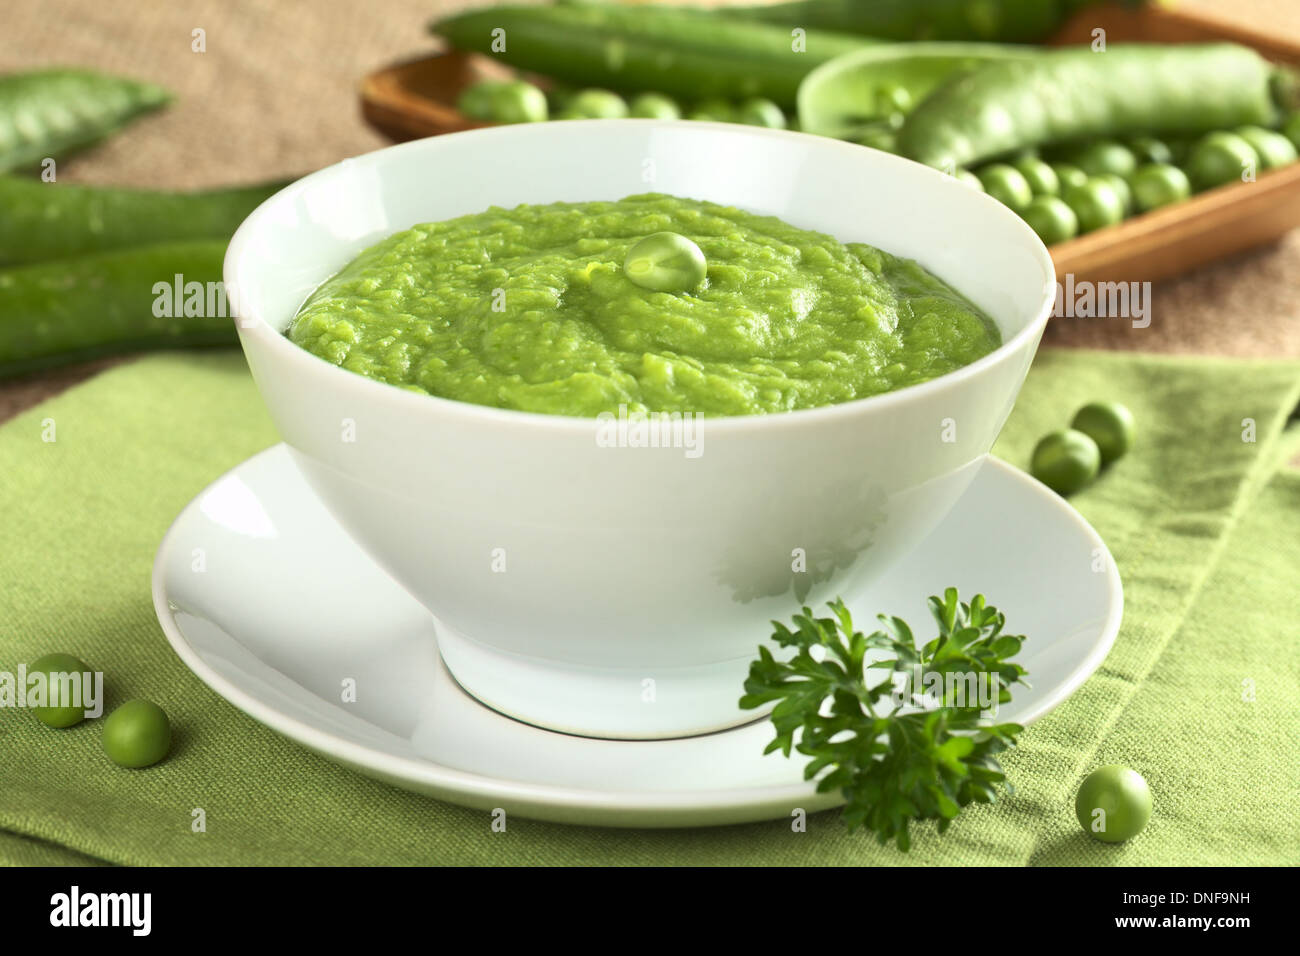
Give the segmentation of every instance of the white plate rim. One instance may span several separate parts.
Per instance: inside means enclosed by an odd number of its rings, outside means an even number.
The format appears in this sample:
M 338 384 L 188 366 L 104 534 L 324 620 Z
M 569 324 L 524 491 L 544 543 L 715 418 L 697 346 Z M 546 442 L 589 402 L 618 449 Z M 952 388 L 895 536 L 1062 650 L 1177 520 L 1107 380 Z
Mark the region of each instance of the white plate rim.
M 167 596 L 165 568 L 175 535 L 194 507 L 218 485 L 250 463 L 287 447 L 279 442 L 240 462 L 204 487 L 182 508 L 161 540 L 152 568 L 151 587 L 156 616 L 171 647 L 190 671 L 219 696 L 256 721 L 312 751 L 380 779 L 397 780 L 420 785 L 428 793 L 458 804 L 483 807 L 502 802 L 522 816 L 592 825 L 656 827 L 692 826 L 711 821 L 740 823 L 770 818 L 773 808 L 801 807 L 811 812 L 843 804 L 839 793 L 817 793 L 815 780 L 789 785 L 689 791 L 610 791 L 523 782 L 455 769 L 425 760 L 387 754 L 311 725 L 260 700 L 210 666 L 186 639 Z M 1001 478 L 1020 484 L 1024 493 L 1046 496 L 1084 536 L 1092 539 L 1106 557 L 1106 582 L 1110 608 L 1100 637 L 1070 673 L 1018 720 L 1025 728 L 1059 706 L 1096 671 L 1117 639 L 1123 611 L 1123 590 L 1116 564 L 1104 541 L 1078 511 L 1045 486 L 1016 467 L 988 454 L 982 467 L 1001 471 Z M 583 819 L 581 811 L 597 811 L 605 815 L 598 819 Z

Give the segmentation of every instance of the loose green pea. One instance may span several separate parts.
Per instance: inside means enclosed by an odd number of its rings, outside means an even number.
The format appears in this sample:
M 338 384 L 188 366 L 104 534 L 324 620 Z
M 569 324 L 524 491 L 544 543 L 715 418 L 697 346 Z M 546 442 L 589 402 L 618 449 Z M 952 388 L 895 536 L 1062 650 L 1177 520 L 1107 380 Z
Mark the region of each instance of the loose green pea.
M 687 237 L 671 232 L 659 232 L 646 237 L 633 244 L 626 255 L 623 267 L 625 276 L 635 284 L 651 291 L 676 293 L 693 291 L 705 280 L 708 264 L 700 247 Z
M 1119 402 L 1092 402 L 1079 409 L 1071 424 L 1072 428 L 1088 436 L 1096 443 L 1103 464 L 1108 464 L 1123 456 L 1132 446 L 1135 433 L 1135 422 L 1131 411 Z
M 103 743 L 106 754 L 116 763 L 127 768 L 141 768 L 155 764 L 165 757 L 170 747 L 171 737 L 170 723 L 165 712 L 151 701 L 137 699 L 128 701 L 112 712 L 104 722 Z
M 1092 175 L 1081 185 L 1067 189 L 1063 197 L 1078 218 L 1081 234 L 1121 223 L 1124 218 L 1124 200 L 1110 181 Z
M 89 666 L 79 659 L 66 653 L 51 653 L 41 657 L 27 666 L 27 675 L 42 673 L 46 675 L 45 700 L 51 700 L 54 694 L 60 694 L 62 687 L 57 675 L 81 675 L 78 685 L 84 687 L 85 675 L 92 672 Z M 64 728 L 73 726 L 85 720 L 85 692 L 83 688 L 81 706 L 43 706 L 31 708 L 37 719 L 51 727 Z
M 1008 164 L 996 163 L 984 167 L 976 172 L 986 192 L 1017 212 L 1023 211 L 1032 201 L 1033 193 L 1029 183 L 1021 172 Z
M 1069 495 L 1083 488 L 1095 478 L 1099 472 L 1101 460 L 1100 452 L 1094 440 L 1084 433 L 1071 429 L 1065 429 L 1050 433 L 1042 438 L 1034 449 L 1031 460 L 1031 472 L 1034 477 L 1061 495 Z
M 1135 208 L 1135 201 L 1130 184 L 1124 177 L 1114 174 L 1107 173 L 1096 177 L 1110 184 L 1120 199 L 1125 217 L 1131 215 Z
M 1088 180 L 1088 175 L 1076 166 L 1066 163 L 1052 163 L 1051 166 L 1057 177 L 1062 193 L 1070 188 L 1084 184 Z
M 544 92 L 537 87 L 524 81 L 517 80 L 507 82 L 495 90 L 492 100 L 490 118 L 498 122 L 506 124 L 536 122 L 546 121 L 549 115 L 549 107 Z
M 1213 132 L 1202 138 L 1193 148 L 1187 160 L 1187 172 L 1192 185 L 1199 190 L 1205 190 L 1229 183 L 1242 181 L 1245 171 L 1257 169 L 1259 165 L 1259 156 L 1248 142 L 1236 134 L 1227 132 Z
M 677 103 L 669 97 L 658 93 L 649 92 L 637 95 L 629 102 L 629 116 L 639 118 L 647 118 L 667 120 L 673 120 L 681 118 L 681 110 Z
M 457 109 L 467 116 L 478 119 L 488 119 L 490 113 L 491 91 L 496 81 L 477 82 L 464 89 L 460 94 L 457 101 Z
M 1191 195 L 1191 184 L 1186 174 L 1177 166 L 1162 164 L 1151 164 L 1140 168 L 1131 180 L 1131 185 L 1136 206 L 1141 211 L 1148 211 L 1185 200 Z
M 1113 174 L 1123 177 L 1131 175 L 1137 167 L 1137 160 L 1132 151 L 1119 142 L 1100 140 L 1088 144 L 1075 154 L 1073 163 L 1091 176 L 1099 176 L 1105 174 Z
M 786 125 L 786 118 L 784 113 L 777 104 L 764 98 L 755 97 L 746 100 L 741 103 L 736 113 L 736 120 L 743 124 L 770 128 L 783 129 Z
M 1076 816 L 1081 826 L 1097 840 L 1109 843 L 1118 843 L 1130 839 L 1140 833 L 1150 820 L 1153 804 L 1151 791 L 1145 779 L 1134 770 L 1117 765 L 1106 765 L 1092 772 L 1081 784 L 1075 800 Z
M 1035 196 L 1058 196 L 1062 187 L 1057 174 L 1049 164 L 1036 157 L 1023 157 L 1014 161 L 1011 165 L 1024 176 Z
M 628 115 L 628 104 L 618 94 L 602 89 L 584 89 L 573 95 L 559 117 L 567 119 L 612 119 L 623 118 Z
M 507 124 L 545 121 L 549 115 L 549 108 L 545 93 L 536 86 L 521 80 L 487 80 L 475 84 L 464 91 L 458 101 L 458 107 L 464 114 L 478 119 Z
M 954 172 L 954 177 L 963 184 L 980 192 L 984 191 L 983 185 L 978 176 L 966 169 L 959 169 Z
M 1063 200 L 1055 196 L 1036 196 L 1021 214 L 1025 221 L 1039 236 L 1045 244 L 1050 245 L 1073 238 L 1078 234 L 1078 220 L 1076 214 Z
M 735 109 L 732 104 L 725 100 L 718 98 L 712 98 L 698 102 L 687 116 L 688 119 L 701 121 L 734 122 L 736 114 Z
M 1169 164 L 1173 162 L 1173 152 L 1166 142 L 1151 136 L 1138 136 L 1132 138 L 1127 142 L 1127 146 L 1134 155 L 1140 165 L 1145 164 Z
M 1273 169 L 1295 162 L 1297 158 L 1297 150 L 1289 138 L 1281 133 L 1258 126 L 1244 126 L 1235 131 L 1253 148 L 1258 156 L 1261 169 Z

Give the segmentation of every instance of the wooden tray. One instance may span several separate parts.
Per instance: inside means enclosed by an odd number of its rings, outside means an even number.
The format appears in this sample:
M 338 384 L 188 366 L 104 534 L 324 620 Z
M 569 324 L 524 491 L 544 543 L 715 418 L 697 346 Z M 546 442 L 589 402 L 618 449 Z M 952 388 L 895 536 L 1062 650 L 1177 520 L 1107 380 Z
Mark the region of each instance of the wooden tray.
M 1233 183 L 1050 248 L 1059 275 L 1073 274 L 1075 281 L 1156 281 L 1273 241 L 1300 224 L 1300 168 L 1300 163 L 1262 174 L 1255 183 Z M 362 114 L 372 126 L 398 141 L 492 125 L 463 116 L 454 106 L 461 92 L 476 80 L 508 73 L 489 57 L 452 50 L 384 68 L 364 78 L 360 90 Z M 1274 61 L 1300 66 L 1300 44 L 1201 13 L 1182 12 L 1151 4 L 1136 10 L 1113 5 L 1081 10 L 1051 42 L 1059 44 L 1091 42 L 1093 29 L 1104 28 L 1108 42 L 1151 42 L 1176 43 L 1227 40 L 1249 45 Z

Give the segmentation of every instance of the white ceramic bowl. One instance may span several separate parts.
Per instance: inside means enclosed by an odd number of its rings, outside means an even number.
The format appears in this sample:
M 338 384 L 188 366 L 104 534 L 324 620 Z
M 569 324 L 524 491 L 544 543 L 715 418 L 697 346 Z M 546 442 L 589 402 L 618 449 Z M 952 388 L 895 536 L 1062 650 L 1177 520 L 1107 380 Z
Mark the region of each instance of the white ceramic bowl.
M 850 599 L 943 519 L 968 484 L 1008 416 L 1041 336 L 1054 297 L 1054 269 L 1044 246 L 1020 219 L 996 201 L 936 171 L 887 154 L 823 138 L 723 124 L 605 120 L 512 126 L 444 136 L 384 149 L 314 173 L 270 198 L 244 222 L 229 246 L 224 275 L 237 300 L 242 346 L 269 412 L 308 482 L 355 540 L 435 615 L 443 660 L 466 689 L 495 709 L 540 726 L 594 736 L 640 738 L 680 736 L 734 725 L 756 716 L 737 707 L 747 663 L 770 631 L 769 621 L 839 594 Z M 282 333 L 307 294 L 365 247 L 412 224 L 521 203 L 614 199 L 649 190 L 729 204 L 916 259 L 985 309 L 1000 326 L 1005 344 L 990 355 L 938 380 L 842 405 L 777 415 L 705 419 L 697 456 L 682 448 L 607 447 L 592 420 L 493 409 L 410 393 L 335 367 L 290 343 Z

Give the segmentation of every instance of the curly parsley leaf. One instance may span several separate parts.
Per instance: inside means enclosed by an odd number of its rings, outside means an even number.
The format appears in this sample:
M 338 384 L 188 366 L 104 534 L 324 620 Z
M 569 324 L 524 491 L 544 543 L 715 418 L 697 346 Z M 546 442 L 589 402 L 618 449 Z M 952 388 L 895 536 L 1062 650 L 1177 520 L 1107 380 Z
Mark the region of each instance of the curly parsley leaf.
M 1005 617 L 979 594 L 968 604 L 960 602 L 957 590 L 949 587 L 942 598 L 929 597 L 929 607 L 938 627 L 938 636 L 919 647 L 909 626 L 899 618 L 880 615 L 881 629 L 867 635 L 854 629 L 850 612 L 838 598 L 828 605 L 833 616 L 817 618 L 807 606 L 793 618 L 793 628 L 774 620 L 772 642 L 793 654 L 781 660 L 764 644 L 750 669 L 739 706 L 750 709 L 776 703 L 770 714 L 776 733 L 764 753 L 797 751 L 809 758 L 804 779 L 818 778 L 818 792 L 841 790 L 846 800 L 843 817 L 850 830 L 862 827 L 874 833 L 882 844 L 894 840 L 903 852 L 911 847 L 909 827 L 913 821 L 935 820 L 941 834 L 967 804 L 994 802 L 1000 786 L 1011 790 L 996 755 L 1015 746 L 1020 725 L 993 723 L 984 713 L 994 687 L 999 705 L 1011 699 L 1010 685 L 1025 684 L 1025 670 L 1008 659 L 1019 653 L 1025 637 L 1004 634 Z

